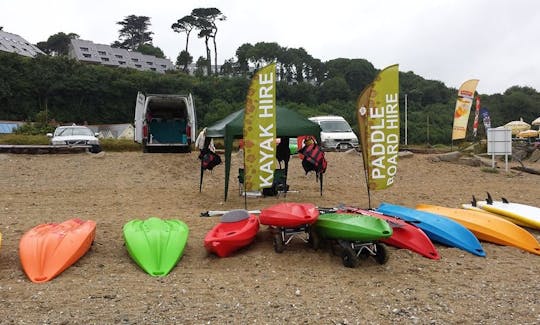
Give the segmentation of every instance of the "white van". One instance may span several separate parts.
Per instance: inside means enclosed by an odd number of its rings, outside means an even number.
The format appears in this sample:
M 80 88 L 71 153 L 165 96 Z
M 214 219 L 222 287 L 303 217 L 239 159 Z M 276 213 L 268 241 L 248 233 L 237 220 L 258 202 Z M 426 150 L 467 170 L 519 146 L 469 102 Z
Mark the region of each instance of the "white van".
M 311 117 L 308 119 L 320 125 L 321 129 L 321 145 L 322 149 L 345 150 L 359 147 L 358 146 L 358 139 L 348 123 L 343 117 L 331 115 L 329 116 L 321 116 Z
M 151 94 L 146 95 L 140 92 L 137 95 L 134 124 L 135 126 L 135 142 L 143 144 L 143 152 L 149 152 L 155 149 L 177 149 L 183 152 L 191 152 L 191 143 L 195 141 L 196 133 L 196 116 L 193 101 L 191 94 L 187 95 Z

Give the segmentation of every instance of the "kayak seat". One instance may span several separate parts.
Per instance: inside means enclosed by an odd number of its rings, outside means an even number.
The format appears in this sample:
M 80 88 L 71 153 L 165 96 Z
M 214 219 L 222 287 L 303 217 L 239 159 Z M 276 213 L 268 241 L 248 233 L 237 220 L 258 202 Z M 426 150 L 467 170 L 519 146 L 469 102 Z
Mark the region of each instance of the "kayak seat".
M 249 218 L 249 214 L 247 210 L 239 209 L 235 209 L 237 210 L 232 210 L 224 214 L 221 218 L 221 222 L 228 223 L 236 222 L 247 219 Z

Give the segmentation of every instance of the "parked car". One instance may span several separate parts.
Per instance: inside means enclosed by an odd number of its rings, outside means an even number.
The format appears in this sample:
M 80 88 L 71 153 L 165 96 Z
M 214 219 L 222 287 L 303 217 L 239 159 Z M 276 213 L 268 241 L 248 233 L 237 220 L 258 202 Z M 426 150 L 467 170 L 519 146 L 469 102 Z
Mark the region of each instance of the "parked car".
M 359 147 L 358 139 L 348 123 L 343 117 L 339 116 L 315 116 L 308 119 L 320 125 L 322 131 L 320 135 L 321 139 L 321 147 L 325 150 L 346 150 Z
M 51 145 L 91 145 L 90 152 L 97 153 L 101 151 L 101 148 L 99 140 L 97 137 L 98 134 L 93 132 L 91 129 L 85 126 L 74 126 L 63 126 L 57 127 L 53 133 L 48 133 L 47 136 L 52 139 L 50 141 Z

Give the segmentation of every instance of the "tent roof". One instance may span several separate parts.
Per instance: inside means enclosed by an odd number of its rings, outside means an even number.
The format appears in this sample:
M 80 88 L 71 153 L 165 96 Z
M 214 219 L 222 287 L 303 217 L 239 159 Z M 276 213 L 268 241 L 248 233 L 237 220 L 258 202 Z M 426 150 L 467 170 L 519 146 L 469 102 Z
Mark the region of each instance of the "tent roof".
M 302 116 L 298 113 L 284 107 L 278 106 L 276 110 L 277 112 L 276 117 L 277 137 L 295 137 L 305 135 L 313 135 L 319 140 L 321 130 L 319 125 Z M 225 137 L 226 131 L 233 138 L 243 138 L 243 129 L 244 109 L 242 109 L 233 113 L 211 126 L 207 128 L 206 136 L 212 138 L 220 138 Z
M 224 138 L 225 152 L 225 201 L 227 198 L 231 164 L 231 156 L 233 139 L 243 137 L 244 109 L 233 113 L 209 127 L 207 127 L 206 133 L 206 137 L 211 138 Z M 319 125 L 302 116 L 296 112 L 283 107 L 278 106 L 276 109 L 276 137 L 296 137 L 306 135 L 311 135 L 315 137 L 320 144 L 320 135 L 321 129 Z M 203 172 L 201 167 L 201 186 Z M 321 187 L 322 185 L 322 177 L 321 179 Z

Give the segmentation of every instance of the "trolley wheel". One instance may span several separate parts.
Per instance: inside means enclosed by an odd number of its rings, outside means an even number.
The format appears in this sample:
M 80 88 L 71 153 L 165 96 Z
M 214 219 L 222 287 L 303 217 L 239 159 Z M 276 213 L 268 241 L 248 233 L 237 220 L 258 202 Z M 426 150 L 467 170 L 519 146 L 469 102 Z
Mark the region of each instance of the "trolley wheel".
M 321 246 L 321 239 L 318 234 L 313 227 L 310 227 L 309 230 L 308 234 L 309 236 L 308 242 L 311 247 L 315 250 L 318 250 Z
M 376 245 L 375 243 L 376 252 L 376 256 L 375 254 L 374 258 L 378 263 L 382 265 L 388 262 L 389 258 L 388 251 L 385 245 L 381 243 L 377 243 Z
M 358 266 L 359 264 L 359 260 L 354 251 L 352 248 L 347 248 L 342 250 L 341 256 L 343 264 L 345 267 L 354 268 Z
M 281 232 L 275 232 L 273 238 L 273 246 L 276 253 L 281 253 L 284 251 L 285 247 L 285 246 Z

